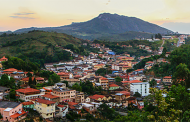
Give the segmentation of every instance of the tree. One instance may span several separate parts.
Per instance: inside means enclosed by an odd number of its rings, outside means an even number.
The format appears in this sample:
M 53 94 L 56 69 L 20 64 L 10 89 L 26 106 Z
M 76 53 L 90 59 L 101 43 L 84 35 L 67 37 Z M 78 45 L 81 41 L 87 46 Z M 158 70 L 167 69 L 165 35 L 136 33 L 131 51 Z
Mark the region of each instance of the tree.
M 119 114 L 115 112 L 115 110 L 114 109 L 109 107 L 109 106 L 104 103 L 105 104 L 101 104 L 98 108 L 98 111 L 101 116 L 101 118 L 103 118 L 111 121 L 115 119 Z
M 122 80 L 122 78 L 118 76 L 115 78 L 116 83 L 117 82 L 121 82 Z
M 157 38 L 162 39 L 162 35 L 159 33 L 158 32 Z
M 156 35 L 155 33 L 155 39 L 159 38 L 158 37 L 157 33 Z
M 87 81 L 85 82 L 81 82 L 81 84 L 80 84 L 82 88 L 82 92 L 84 92 L 88 94 L 89 95 L 93 95 L 95 93 L 95 89 L 92 83 L 93 82 Z
M 34 85 L 36 85 L 36 79 L 34 77 L 33 84 Z
M 32 77 L 29 77 L 28 85 L 31 86 L 33 84 Z
M 32 77 L 32 75 L 29 71 L 26 75 L 28 76 L 26 77 Z
M 63 81 L 61 82 L 66 84 L 66 87 L 68 87 L 68 81 Z
M 73 86 L 72 84 L 72 89 L 76 90 L 77 91 L 82 91 L 82 87 L 77 83 L 76 82 Z
M 60 76 L 58 76 L 58 75 L 54 73 L 55 74 L 50 75 L 50 77 L 49 78 L 54 82 L 52 83 L 56 83 L 60 82 Z
M 155 87 L 153 86 L 157 85 L 157 83 L 155 79 L 153 79 L 148 83 L 150 83 L 150 87 Z
M 136 93 L 132 96 L 137 97 L 141 97 L 141 94 L 138 92 L 134 92 Z

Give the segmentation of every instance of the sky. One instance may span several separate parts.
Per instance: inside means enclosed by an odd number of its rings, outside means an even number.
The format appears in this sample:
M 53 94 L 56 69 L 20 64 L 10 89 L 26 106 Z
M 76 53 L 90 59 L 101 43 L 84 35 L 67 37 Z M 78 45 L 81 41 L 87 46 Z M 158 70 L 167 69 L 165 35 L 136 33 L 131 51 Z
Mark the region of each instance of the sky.
M 123 15 L 132 17 L 136 17 L 172 30 L 176 32 L 177 31 L 183 33 L 190 33 L 190 10 L 189 3 L 190 5 L 190 0 L 0 0 L 0 31 L 6 31 L 10 30 L 13 31 L 21 28 L 36 27 L 51 27 L 67 25 L 73 22 L 82 22 L 90 20 L 95 17 L 96 17 L 101 13 L 109 13 Z

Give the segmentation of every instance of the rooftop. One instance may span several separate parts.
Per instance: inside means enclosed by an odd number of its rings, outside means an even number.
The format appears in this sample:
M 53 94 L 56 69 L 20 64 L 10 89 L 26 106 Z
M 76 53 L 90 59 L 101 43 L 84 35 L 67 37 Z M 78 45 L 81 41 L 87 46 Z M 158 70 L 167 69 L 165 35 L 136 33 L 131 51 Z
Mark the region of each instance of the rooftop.
M 14 108 L 18 106 L 19 104 L 20 106 L 20 103 L 14 102 L 4 101 L 0 101 L 0 108 Z
M 26 89 L 22 89 L 14 90 L 17 92 L 26 93 L 39 92 L 41 91 L 36 89 L 30 88 L 24 88 Z
M 43 99 L 39 98 L 34 98 L 36 99 L 31 99 L 31 101 L 34 101 L 39 103 L 48 104 L 55 104 L 55 102 Z

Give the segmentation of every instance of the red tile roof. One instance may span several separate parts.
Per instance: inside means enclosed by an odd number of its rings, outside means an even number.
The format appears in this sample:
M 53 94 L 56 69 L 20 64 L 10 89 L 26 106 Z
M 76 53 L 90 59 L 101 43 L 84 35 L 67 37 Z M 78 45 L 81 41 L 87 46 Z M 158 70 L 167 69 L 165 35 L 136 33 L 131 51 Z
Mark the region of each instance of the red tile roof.
M 171 79 L 173 77 L 169 76 L 166 76 L 163 78 L 167 79 Z
M 26 88 L 24 89 L 19 89 L 14 91 L 19 92 L 26 94 L 25 93 L 40 92 L 41 91 L 36 89 L 30 88 Z
M 23 105 L 33 105 L 35 103 L 31 102 L 22 102 Z
M 104 95 L 98 95 L 96 94 L 92 96 L 88 96 L 90 97 L 88 98 L 95 99 L 97 100 L 97 99 L 105 97 Z
M 70 74 L 65 72 L 59 72 L 61 73 L 57 73 L 57 75 L 62 76 L 66 76 Z
M 138 83 L 143 82 L 138 80 L 133 80 L 131 81 L 120 81 L 123 83 Z
M 51 101 L 39 98 L 34 98 L 36 99 L 31 99 L 31 101 L 34 101 L 45 104 L 55 104 L 56 102 Z
M 144 71 L 144 69 L 136 69 L 138 70 L 134 70 L 137 71 Z
M 27 77 L 25 78 L 20 79 L 23 81 L 29 81 L 29 77 Z M 32 77 L 32 80 L 34 80 L 34 77 Z
M 37 77 L 36 80 L 43 80 L 45 79 L 41 77 Z
M 26 114 L 26 112 L 24 111 L 20 111 L 23 113 L 19 114 L 17 111 L 17 113 L 10 116 L 10 117 L 15 119 L 16 118 L 22 115 Z
M 153 61 L 149 61 L 145 63 L 150 63 L 148 64 L 155 63 Z
M 13 72 L 18 71 L 18 70 L 14 68 L 11 68 L 3 70 L 5 72 Z
M 118 93 L 121 93 L 125 95 L 130 96 L 130 92 L 125 91 L 121 91 Z
M 70 106 L 77 105 L 79 103 L 72 102 L 68 102 L 69 107 Z
M 59 96 L 55 96 L 51 94 L 46 94 L 41 96 L 52 99 L 55 98 L 59 98 Z
M 103 77 L 101 77 L 100 80 L 109 80 L 107 78 Z
M 60 107 L 64 107 L 64 105 L 59 104 L 56 106 Z
M 119 86 L 115 84 L 111 84 L 111 85 L 108 86 L 110 87 L 117 87 Z

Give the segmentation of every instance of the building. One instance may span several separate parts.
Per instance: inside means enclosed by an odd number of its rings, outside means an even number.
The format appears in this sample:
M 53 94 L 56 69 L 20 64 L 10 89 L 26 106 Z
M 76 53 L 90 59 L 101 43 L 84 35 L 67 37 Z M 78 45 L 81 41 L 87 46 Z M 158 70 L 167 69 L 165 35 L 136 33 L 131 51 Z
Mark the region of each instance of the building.
M 119 89 L 119 86 L 115 84 L 110 84 L 109 86 L 109 90 L 114 90 Z
M 97 70 L 101 68 L 104 68 L 105 64 L 96 64 L 98 65 L 94 65 L 94 69 Z
M 170 76 L 165 76 L 163 79 L 163 83 L 166 85 L 171 85 L 172 83 L 172 77 Z
M 68 111 L 68 107 L 69 109 L 68 105 L 63 105 L 59 104 L 56 106 L 55 115 L 57 117 L 65 117 Z
M 49 118 L 53 118 L 55 113 L 55 102 L 39 98 L 34 98 L 36 99 L 31 99 L 31 100 L 34 104 L 34 108 L 40 113 L 42 117 L 46 119 Z
M 26 101 L 30 101 L 30 99 L 39 98 L 40 96 L 45 94 L 45 92 L 42 92 L 39 90 L 31 88 L 24 88 L 26 89 L 21 89 L 15 90 L 16 92 L 16 96 L 20 99 Z
M 31 102 L 22 102 L 22 106 L 24 110 L 26 110 L 30 108 L 30 109 L 34 109 L 34 103 L 30 101 Z
M 3 121 L 16 122 L 21 120 L 25 118 L 27 114 L 22 108 L 22 104 L 15 102 L 4 101 L 0 101 L 0 113 L 3 117 Z
M 100 79 L 99 77 L 99 82 L 101 85 L 102 89 L 107 90 L 109 89 L 109 83 L 107 78 L 103 77 L 101 77 Z
M 134 94 L 136 93 L 134 92 L 138 92 L 142 95 L 140 96 L 148 96 L 149 94 L 149 87 L 150 87 L 148 82 L 143 82 L 136 80 L 132 80 L 134 81 L 130 81 L 130 91 Z
M 47 93 L 47 94 L 41 96 L 42 99 L 49 100 L 57 103 L 57 105 L 60 101 L 60 97 L 58 96 L 52 95 L 51 93 Z
M 84 93 L 85 92 L 80 92 L 76 91 L 76 95 L 75 100 L 76 103 L 81 103 L 85 102 Z
M 53 88 L 52 91 L 52 95 L 59 96 L 60 100 L 60 102 L 71 101 L 73 101 L 75 99 L 76 95 L 76 90 L 65 89 L 59 88 Z
M 6 95 L 7 96 L 9 94 L 10 90 L 11 89 L 6 87 L 0 86 L 0 100 L 4 99 Z

